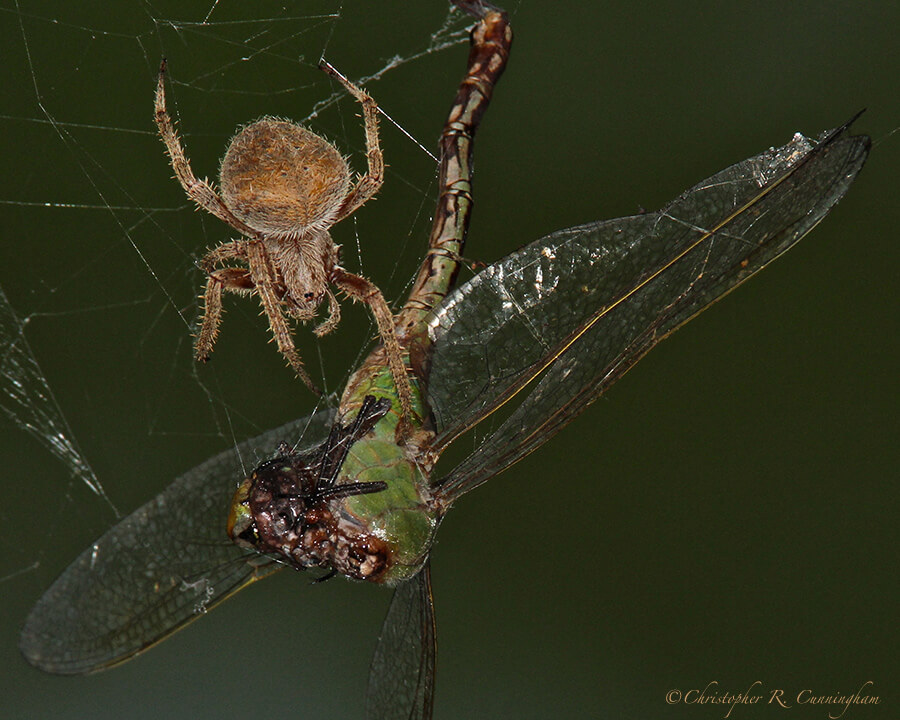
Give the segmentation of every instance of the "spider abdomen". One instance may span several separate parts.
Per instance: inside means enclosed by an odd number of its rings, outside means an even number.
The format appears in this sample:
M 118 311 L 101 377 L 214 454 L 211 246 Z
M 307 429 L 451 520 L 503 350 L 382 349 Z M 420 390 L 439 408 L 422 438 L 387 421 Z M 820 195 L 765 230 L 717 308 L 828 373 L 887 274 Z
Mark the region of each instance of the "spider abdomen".
M 324 229 L 332 224 L 350 188 L 350 171 L 344 158 L 330 143 L 303 127 L 290 122 L 267 117 L 243 127 L 231 141 L 220 168 L 220 182 L 223 201 L 235 216 L 255 230 L 267 236 L 298 238 L 312 230 Z

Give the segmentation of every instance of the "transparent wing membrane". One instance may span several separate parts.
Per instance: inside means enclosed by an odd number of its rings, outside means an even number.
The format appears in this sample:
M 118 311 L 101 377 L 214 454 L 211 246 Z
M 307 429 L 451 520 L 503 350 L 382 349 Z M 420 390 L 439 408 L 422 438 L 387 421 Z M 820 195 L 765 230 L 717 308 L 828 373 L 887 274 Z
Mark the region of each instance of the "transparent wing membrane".
M 324 411 L 264 433 L 210 459 L 178 478 L 163 492 L 117 524 L 77 558 L 41 598 L 28 617 L 20 638 L 20 648 L 29 662 L 45 671 L 62 674 L 88 673 L 122 662 L 168 636 L 241 588 L 282 567 L 263 556 L 239 548 L 227 536 L 225 526 L 229 505 L 241 472 L 241 456 L 271 455 L 281 441 L 291 441 L 303 436 L 303 446 L 316 444 L 326 437 L 334 413 Z
M 439 448 L 498 408 L 546 369 L 514 412 L 467 459 L 436 484 L 447 503 L 490 478 L 542 444 L 596 398 L 659 341 L 791 247 L 822 220 L 849 187 L 865 161 L 871 143 L 867 137 L 848 135 L 848 124 L 825 135 L 818 145 L 799 135 L 782 148 L 770 150 L 728 168 L 693 187 L 661 211 L 574 228 L 552 234 L 497 262 L 450 295 L 430 320 L 434 347 L 428 392 L 439 435 L 436 443 Z
M 435 624 L 430 574 L 430 567 L 427 563 L 422 571 L 396 589 L 383 626 L 371 665 L 366 702 L 366 718 L 370 720 L 410 720 L 431 718 L 432 712 L 436 647 Z

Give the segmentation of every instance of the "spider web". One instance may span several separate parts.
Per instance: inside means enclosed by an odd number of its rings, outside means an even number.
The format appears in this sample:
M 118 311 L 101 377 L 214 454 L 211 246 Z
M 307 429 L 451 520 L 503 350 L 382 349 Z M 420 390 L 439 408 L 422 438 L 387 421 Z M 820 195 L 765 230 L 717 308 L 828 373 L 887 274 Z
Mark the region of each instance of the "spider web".
M 198 175 L 215 177 L 218 159 L 236 125 L 264 114 L 292 117 L 335 141 L 358 172 L 364 168 L 363 133 L 351 101 L 315 67 L 323 56 L 378 97 L 379 81 L 394 73 L 414 74 L 429 56 L 466 41 L 467 19 L 442 7 L 417 14 L 398 2 L 381 11 L 329 2 L 262 3 L 250 8 L 234 3 L 119 3 L 101 8 L 48 7 L 20 1 L 0 9 L 10 86 L 0 109 L 8 171 L 0 195 L 0 213 L 22 243 L 5 247 L 0 297 L 0 406 L 10 425 L 25 431 L 64 465 L 50 472 L 46 493 L 59 499 L 46 525 L 52 528 L 68 513 L 89 503 L 98 530 L 119 514 L 116 506 L 133 507 L 137 488 L 121 481 L 134 461 L 146 462 L 170 440 L 198 437 L 211 448 L 265 428 L 274 421 L 255 411 L 254 393 L 281 396 L 284 419 L 315 409 L 314 399 L 297 392 L 268 340 L 256 307 L 229 302 L 215 364 L 198 370 L 190 358 L 191 335 L 198 311 L 197 295 L 202 279 L 193 261 L 205 248 L 229 238 L 229 229 L 192 209 L 173 179 L 151 120 L 152 94 L 160 57 L 168 57 L 170 106 Z M 393 162 L 388 181 L 411 210 L 396 224 L 393 254 L 377 263 L 365 237 L 371 232 L 355 220 L 335 236 L 345 245 L 344 263 L 394 285 L 389 295 L 398 298 L 408 277 L 396 274 L 410 237 L 428 224 L 428 183 L 436 161 L 430 153 L 439 125 L 401 117 L 379 98 L 386 112 L 382 125 L 386 153 L 405 144 L 412 163 Z M 365 349 L 357 342 L 344 362 L 322 366 L 326 351 L 300 328 L 300 350 L 322 384 L 333 393 Z M 277 379 L 233 391 L 228 346 L 244 352 L 241 363 L 262 361 Z M 38 568 L 49 545 L 21 556 L 7 537 L 0 582 Z M 407 42 L 399 47 L 396 35 L 377 33 L 378 22 L 390 22 L 391 14 L 411 24 Z M 110 430 L 110 420 L 137 434 L 140 450 L 116 451 L 123 438 Z M 350 324 L 369 323 L 364 314 L 346 310 Z M 353 50 L 361 37 L 369 43 L 364 56 Z M 0 509 L 0 520 L 15 524 L 16 519 Z M 88 458 L 100 458 L 96 473 Z M 75 437 L 89 438 L 83 450 Z

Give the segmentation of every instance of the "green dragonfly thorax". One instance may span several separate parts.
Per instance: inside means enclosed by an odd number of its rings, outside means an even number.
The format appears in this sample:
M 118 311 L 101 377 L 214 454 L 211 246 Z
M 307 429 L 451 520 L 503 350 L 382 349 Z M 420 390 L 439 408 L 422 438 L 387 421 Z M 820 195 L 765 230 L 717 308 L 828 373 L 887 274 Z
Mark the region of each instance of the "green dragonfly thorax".
M 410 373 L 414 418 L 403 418 L 391 375 L 379 347 L 349 380 L 340 405 L 338 423 L 358 416 L 370 396 L 390 403 L 390 410 L 376 424 L 373 431 L 361 438 L 351 447 L 340 471 L 339 484 L 365 485 L 369 483 L 385 483 L 386 489 L 381 492 L 349 495 L 338 502 L 342 522 L 369 536 L 380 539 L 391 548 L 389 564 L 381 582 L 395 582 L 412 577 L 420 570 L 427 557 L 442 514 L 439 506 L 431 496 L 429 479 L 437 456 L 425 451 L 434 434 L 424 428 L 420 419 L 427 416 L 418 373 Z M 404 364 L 409 367 L 409 359 L 404 357 Z
M 350 382 L 328 440 L 305 453 L 288 453 L 258 466 L 240 486 L 234 498 L 228 521 L 228 533 L 236 543 L 266 553 L 278 554 L 297 569 L 325 567 L 354 579 L 391 584 L 415 575 L 426 560 L 441 516 L 426 487 L 432 464 L 415 441 L 397 442 L 401 420 L 399 405 L 389 369 L 374 362 L 365 365 Z M 401 434 L 421 441 L 427 434 L 420 426 Z M 423 415 L 421 395 L 413 381 L 415 412 Z

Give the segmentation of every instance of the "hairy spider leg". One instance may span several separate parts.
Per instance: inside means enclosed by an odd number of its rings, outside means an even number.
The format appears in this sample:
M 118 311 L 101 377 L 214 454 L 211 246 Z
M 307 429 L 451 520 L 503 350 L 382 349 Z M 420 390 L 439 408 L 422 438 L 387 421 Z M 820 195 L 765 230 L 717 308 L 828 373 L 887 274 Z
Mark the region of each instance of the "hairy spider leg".
M 234 216 L 215 191 L 206 180 L 200 180 L 194 175 L 189 162 L 167 110 L 165 95 L 165 85 L 166 61 L 162 60 L 160 68 L 155 99 L 155 119 L 161 137 L 165 144 L 176 177 L 191 200 L 201 207 L 249 237 L 258 237 L 258 233 Z
M 330 280 L 352 298 L 368 305 L 374 317 L 385 349 L 404 417 L 413 418 L 412 393 L 401 350 L 395 334 L 393 316 L 380 290 L 372 282 L 361 276 L 350 273 L 336 265 L 332 271 Z M 345 88 L 362 105 L 367 151 L 367 170 L 347 196 L 336 217 L 337 222 L 353 213 L 375 195 L 383 183 L 384 167 L 383 155 L 380 146 L 378 126 L 378 107 L 373 98 L 351 82 L 326 61 L 322 61 L 318 67 L 342 84 Z M 330 320 L 323 325 L 331 326 Z
M 312 381 L 295 348 L 289 328 L 282 312 L 278 289 L 279 284 L 277 281 L 266 251 L 261 241 L 249 241 L 246 246 L 249 272 L 265 312 L 269 320 L 274 339 L 280 352 L 288 361 L 301 380 L 318 396 L 321 392 Z
M 379 288 L 366 278 L 348 272 L 338 265 L 332 271 L 331 280 L 350 297 L 368 305 L 374 317 L 385 348 L 388 361 L 404 417 L 409 419 L 413 417 L 411 388 L 401 349 L 394 331 L 393 316 Z
M 216 265 L 233 260 L 247 260 L 246 240 L 238 240 L 222 244 L 206 254 L 199 264 L 208 275 L 204 296 L 204 307 L 201 326 L 195 338 L 195 356 L 198 361 L 204 362 L 208 360 L 217 338 L 223 310 L 222 297 L 224 289 L 244 296 L 254 290 L 255 286 L 249 271 L 242 268 L 229 268 L 215 269 Z
M 328 302 L 329 318 L 314 329 L 314 333 L 319 337 L 326 335 L 333 331 L 341 321 L 341 314 L 340 305 L 336 297 L 330 288 L 326 288 L 326 295 Z
M 281 312 L 281 303 L 287 294 L 282 282 L 278 281 L 261 241 L 242 241 L 225 243 L 206 254 L 200 264 L 208 274 L 204 300 L 203 321 L 195 343 L 195 354 L 198 360 L 205 362 L 211 353 L 217 337 L 223 311 L 222 296 L 224 291 L 245 295 L 257 291 L 279 349 L 305 384 L 318 394 L 322 394 L 312 381 L 300 360 Z M 251 269 L 235 268 L 212 269 L 218 264 L 230 260 L 245 260 Z M 253 246 L 259 246 L 261 262 L 251 262 L 249 249 Z M 253 278 L 268 278 L 268 283 L 259 283 Z M 260 289 L 261 284 L 268 288 L 266 296 Z M 337 303 L 330 300 L 329 305 L 332 312 Z M 262 275 L 254 275 L 258 266 Z M 269 303 L 274 302 L 274 313 Z M 287 338 L 287 352 L 285 348 L 285 338 Z M 327 292 L 333 299 L 333 293 Z
M 352 83 L 329 63 L 323 60 L 318 67 L 342 84 L 347 91 L 361 104 L 366 138 L 367 160 L 367 172 L 361 176 L 354 187 L 348 194 L 338 211 L 334 223 L 345 218 L 357 210 L 377 193 L 383 183 L 384 173 L 383 155 L 380 147 L 378 109 L 377 105 L 373 98 Z

